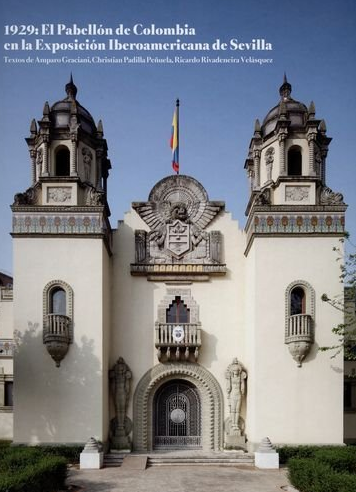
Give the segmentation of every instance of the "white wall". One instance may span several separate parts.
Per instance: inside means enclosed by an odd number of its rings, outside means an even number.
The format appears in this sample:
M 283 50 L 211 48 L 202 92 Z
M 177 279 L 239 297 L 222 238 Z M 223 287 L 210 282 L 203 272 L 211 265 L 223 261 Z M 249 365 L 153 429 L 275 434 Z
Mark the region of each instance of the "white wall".
M 60 237 L 62 238 L 14 238 L 14 276 L 16 280 L 14 293 L 15 330 L 18 347 L 14 359 L 15 392 L 14 397 L 14 441 L 27 443 L 48 442 L 67 443 L 84 442 L 91 436 L 101 440 L 105 439 L 103 427 L 105 408 L 102 401 L 106 395 L 103 391 L 103 382 L 107 376 L 107 367 L 103 366 L 103 276 L 103 258 L 107 254 L 100 239 Z M 42 339 L 43 317 L 42 297 L 45 285 L 52 280 L 61 280 L 68 283 L 74 291 L 74 341 L 58 369 L 48 353 Z
M 247 407 L 247 433 L 251 447 L 260 442 L 262 438 L 268 436 L 273 443 L 291 443 L 295 444 L 318 443 L 329 443 L 338 444 L 343 442 L 343 361 L 341 355 L 331 360 L 329 353 L 318 352 L 318 346 L 329 346 L 335 343 L 335 337 L 331 332 L 332 327 L 342 322 L 342 314 L 321 301 L 321 295 L 326 291 L 330 297 L 342 294 L 342 285 L 339 281 L 339 266 L 332 248 L 340 245 L 337 239 L 324 237 L 316 238 L 267 238 L 256 238 L 247 257 L 246 286 L 248 292 L 247 311 L 247 353 L 249 376 Z M 285 291 L 288 285 L 295 280 L 304 280 L 310 283 L 315 291 L 315 342 L 302 367 L 298 367 L 284 342 L 285 322 Z

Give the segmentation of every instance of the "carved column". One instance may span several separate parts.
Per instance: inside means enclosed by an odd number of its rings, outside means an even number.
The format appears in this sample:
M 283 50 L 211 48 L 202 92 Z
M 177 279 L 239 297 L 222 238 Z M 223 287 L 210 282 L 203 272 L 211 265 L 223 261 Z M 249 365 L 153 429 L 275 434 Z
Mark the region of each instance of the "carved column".
M 48 135 L 44 135 L 43 138 L 43 142 L 44 142 L 43 146 L 43 150 L 42 169 L 42 176 L 49 176 L 48 167 L 48 149 L 49 137 Z
M 76 176 L 78 175 L 77 168 L 77 135 L 75 134 L 71 134 L 71 142 L 70 163 L 70 175 L 72 176 Z
M 280 175 L 282 176 L 286 176 L 287 174 L 286 164 L 285 153 L 285 143 L 286 135 L 285 133 L 281 133 L 278 138 L 279 142 L 279 151 L 280 171 Z
M 322 158 L 321 167 L 321 180 L 323 185 L 325 186 L 326 182 L 326 159 L 328 151 L 325 147 L 321 151 L 321 160 Z
M 254 173 L 255 179 L 254 186 L 255 190 L 256 188 L 259 189 L 260 187 L 260 157 L 261 153 L 260 150 L 255 150 L 254 153 Z
M 97 149 L 96 152 L 96 181 L 95 179 L 96 187 L 100 190 L 102 190 L 102 159 L 103 153 L 102 149 Z
M 252 193 L 253 189 L 253 177 L 254 179 L 253 169 L 249 169 L 248 172 L 249 188 L 250 193 Z
M 315 138 L 315 134 L 312 133 L 308 135 L 309 153 L 309 176 L 315 176 L 315 169 L 314 165 L 315 155 L 315 142 L 314 144 Z
M 30 149 L 31 165 L 31 180 L 33 186 L 36 182 L 36 150 L 34 149 Z

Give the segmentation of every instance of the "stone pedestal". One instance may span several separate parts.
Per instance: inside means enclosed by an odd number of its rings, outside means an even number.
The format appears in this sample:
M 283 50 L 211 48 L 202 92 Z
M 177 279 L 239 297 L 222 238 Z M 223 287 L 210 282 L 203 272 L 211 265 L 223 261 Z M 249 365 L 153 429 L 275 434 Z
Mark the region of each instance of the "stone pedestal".
M 237 435 L 226 435 L 225 438 L 225 448 L 228 449 L 245 449 L 246 445 L 246 440 L 245 436 Z
M 255 454 L 255 465 L 257 468 L 272 469 L 279 469 L 279 455 L 272 446 L 271 442 L 267 436 L 262 441 L 259 448 Z
M 103 467 L 104 454 L 98 442 L 94 438 L 90 438 L 86 444 L 80 456 L 80 469 L 99 469 Z

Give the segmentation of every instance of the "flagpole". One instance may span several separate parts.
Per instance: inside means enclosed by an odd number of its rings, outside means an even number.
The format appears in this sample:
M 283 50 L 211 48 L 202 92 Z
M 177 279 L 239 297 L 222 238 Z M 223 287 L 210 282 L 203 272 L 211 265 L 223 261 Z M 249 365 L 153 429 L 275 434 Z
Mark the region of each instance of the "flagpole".
M 178 164 L 179 166 L 179 110 L 180 102 L 178 97 L 176 100 L 176 106 L 177 124 L 177 138 L 178 152 L 177 156 Z M 179 174 L 179 168 L 178 166 L 177 175 Z

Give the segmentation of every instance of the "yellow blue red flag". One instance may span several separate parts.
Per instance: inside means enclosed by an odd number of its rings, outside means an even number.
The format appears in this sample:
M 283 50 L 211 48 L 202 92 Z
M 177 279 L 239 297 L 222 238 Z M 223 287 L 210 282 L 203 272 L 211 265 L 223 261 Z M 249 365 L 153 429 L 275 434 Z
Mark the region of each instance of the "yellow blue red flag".
M 176 107 L 173 117 L 170 144 L 172 151 L 172 166 L 174 171 L 178 174 L 179 172 L 179 101 L 177 98 Z

